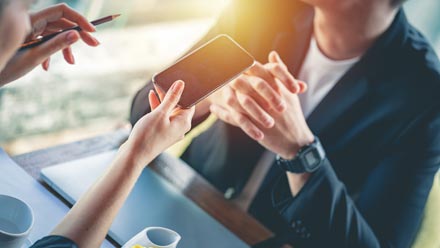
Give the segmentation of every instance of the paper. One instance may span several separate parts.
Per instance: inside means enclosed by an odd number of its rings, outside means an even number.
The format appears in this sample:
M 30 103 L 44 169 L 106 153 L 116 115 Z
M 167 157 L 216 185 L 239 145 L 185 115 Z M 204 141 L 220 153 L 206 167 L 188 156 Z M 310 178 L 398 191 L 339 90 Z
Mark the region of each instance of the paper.
M 29 237 L 31 242 L 35 242 L 43 237 L 48 235 L 67 213 L 69 209 L 66 205 L 48 191 L 38 182 L 29 175 L 19 166 L 0 148 L 0 194 L 10 195 L 24 201 L 32 207 L 34 215 L 34 225 Z M 101 247 L 114 247 L 107 241 L 105 241 Z

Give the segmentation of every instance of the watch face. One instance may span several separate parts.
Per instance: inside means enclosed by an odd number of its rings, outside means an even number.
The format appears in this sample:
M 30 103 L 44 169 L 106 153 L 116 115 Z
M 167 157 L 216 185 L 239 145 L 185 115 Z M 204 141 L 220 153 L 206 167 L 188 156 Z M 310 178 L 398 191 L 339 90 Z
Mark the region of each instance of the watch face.
M 319 155 L 316 150 L 308 150 L 304 155 L 304 164 L 307 168 L 308 171 L 314 171 L 319 165 L 321 161 Z

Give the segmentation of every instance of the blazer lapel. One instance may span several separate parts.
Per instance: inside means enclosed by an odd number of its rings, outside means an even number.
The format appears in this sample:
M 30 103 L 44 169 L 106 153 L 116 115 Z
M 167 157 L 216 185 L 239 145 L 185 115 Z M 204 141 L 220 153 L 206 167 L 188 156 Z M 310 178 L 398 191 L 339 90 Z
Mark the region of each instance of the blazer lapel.
M 362 75 L 357 68 L 353 68 L 344 76 L 323 100 L 309 117 L 307 121 L 310 127 L 315 134 L 319 134 L 322 130 L 343 113 L 366 93 L 368 86 L 367 79 L 356 77 L 356 75 Z M 291 73 L 297 77 L 304 59 L 308 51 L 308 49 L 313 32 L 313 24 L 314 12 L 311 6 L 303 5 L 301 10 L 292 19 L 290 31 L 285 32 L 281 32 L 276 36 L 273 49 L 279 52 L 280 56 L 287 64 Z
M 388 29 L 365 54 L 358 63 L 353 66 L 339 81 L 336 85 L 314 110 L 307 120 L 309 126 L 314 133 L 318 135 L 359 100 L 366 95 L 369 90 L 374 84 L 374 82 L 378 82 L 382 74 L 386 73 L 386 69 L 392 63 L 391 59 L 398 55 L 399 47 L 402 46 L 408 24 L 402 8 L 396 16 L 392 24 Z
M 307 122 L 311 130 L 317 135 L 318 135 L 328 126 L 337 119 L 368 92 L 369 84 L 366 77 L 356 77 L 360 73 L 356 73 L 359 65 L 355 65 L 336 85 L 322 101 L 318 105 L 308 118 Z
M 404 37 L 401 36 L 405 33 L 406 18 L 402 9 L 400 10 L 391 26 L 366 53 L 357 64 L 356 64 L 342 77 L 336 85 L 320 103 L 308 118 L 307 121 L 312 131 L 318 135 L 327 127 L 338 119 L 346 111 L 368 93 L 372 81 L 383 73 L 387 59 L 392 57 L 392 47 L 399 46 Z M 314 12 L 312 7 L 303 4 L 295 7 L 298 10 L 292 20 L 291 25 L 285 32 L 280 32 L 276 37 L 273 44 L 273 49 L 279 52 L 282 58 L 288 66 L 290 71 L 294 76 L 298 76 L 301 66 L 306 55 L 313 31 L 313 24 Z

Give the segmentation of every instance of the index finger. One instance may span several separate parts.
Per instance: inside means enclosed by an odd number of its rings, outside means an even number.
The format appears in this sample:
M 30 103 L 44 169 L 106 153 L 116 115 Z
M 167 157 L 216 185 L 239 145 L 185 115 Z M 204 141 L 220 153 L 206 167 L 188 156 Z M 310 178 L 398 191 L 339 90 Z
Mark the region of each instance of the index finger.
M 277 52 L 273 51 L 269 54 L 269 62 L 266 66 L 273 76 L 279 79 L 286 87 L 290 92 L 295 94 L 300 93 L 301 88 L 300 87 L 297 81 L 289 71 L 287 67 L 280 57 Z
M 36 13 L 34 18 L 38 19 L 43 19 L 47 22 L 53 22 L 58 20 L 64 18 L 75 23 L 85 31 L 90 32 L 95 32 L 96 30 L 94 26 L 82 15 L 65 4 L 59 4 L 48 8 Z
M 255 65 L 250 68 L 246 73 L 246 74 L 256 76 L 261 78 L 265 80 L 275 91 L 279 92 L 279 87 L 271 73 L 260 63 L 256 61 Z

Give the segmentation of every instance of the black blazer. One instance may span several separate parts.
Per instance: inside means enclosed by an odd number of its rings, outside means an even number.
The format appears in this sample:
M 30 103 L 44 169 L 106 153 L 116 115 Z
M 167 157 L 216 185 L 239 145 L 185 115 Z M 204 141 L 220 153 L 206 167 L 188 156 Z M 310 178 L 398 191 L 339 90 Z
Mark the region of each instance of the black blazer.
M 440 65 L 435 53 L 422 35 L 406 21 L 405 13 L 401 10 L 390 27 L 367 52 L 355 66 L 349 70 L 317 107 L 307 121 L 314 134 L 318 136 L 325 147 L 328 157 L 323 166 L 314 174 L 296 197 L 291 197 L 285 174 L 273 166 L 249 211 L 285 241 L 297 247 L 409 247 L 417 233 L 428 194 L 440 163 Z M 313 9 L 299 1 L 287 0 L 236 0 L 221 16 L 218 23 L 204 39 L 208 39 L 219 33 L 228 33 L 247 49 L 260 61 L 264 63 L 270 50 L 276 49 L 288 65 L 291 72 L 296 76 L 307 51 L 312 31 Z M 239 192 L 263 149 L 238 129 L 218 121 L 213 127 L 193 141 L 183 158 L 221 190 L 231 187 Z M 133 102 L 132 123 L 145 113 L 147 89 L 142 89 Z

